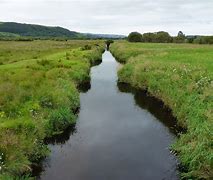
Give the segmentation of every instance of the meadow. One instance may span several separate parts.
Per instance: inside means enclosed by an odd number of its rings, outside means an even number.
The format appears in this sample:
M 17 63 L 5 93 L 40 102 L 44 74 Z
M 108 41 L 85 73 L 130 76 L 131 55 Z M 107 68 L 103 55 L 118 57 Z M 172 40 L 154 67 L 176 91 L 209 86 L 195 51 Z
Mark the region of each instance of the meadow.
M 101 61 L 101 56 L 104 49 L 104 45 L 103 41 L 79 41 L 75 40 L 65 41 L 49 41 L 51 40 L 41 41 L 28 41 L 24 42 L 14 41 L 1 41 L 0 44 L 0 143 L 0 179 L 14 179 L 30 173 L 32 165 L 36 163 L 44 157 L 48 155 L 49 151 L 47 147 L 44 143 L 44 139 L 63 132 L 67 128 L 76 122 L 77 111 L 79 107 L 79 92 L 77 87 L 81 84 L 90 80 L 89 74 L 91 65 Z
M 120 83 L 121 82 L 127 83 L 137 88 L 146 90 L 151 96 L 155 96 L 163 101 L 167 107 L 171 109 L 173 114 L 177 119 L 179 125 L 186 129 L 186 132 L 180 132 L 180 135 L 175 143 L 171 147 L 181 162 L 181 177 L 184 179 L 211 179 L 213 176 L 213 153 L 212 149 L 213 145 L 213 46 L 209 45 L 180 44 L 140 43 L 131 43 L 124 41 L 117 41 L 111 45 L 110 50 L 119 62 L 124 64 L 118 73 Z

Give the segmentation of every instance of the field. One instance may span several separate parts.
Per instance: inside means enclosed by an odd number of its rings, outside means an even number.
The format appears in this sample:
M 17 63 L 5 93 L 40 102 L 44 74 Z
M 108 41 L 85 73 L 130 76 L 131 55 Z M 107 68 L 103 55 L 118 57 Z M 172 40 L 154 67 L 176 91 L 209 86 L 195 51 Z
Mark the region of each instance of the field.
M 1 41 L 0 44 L 0 143 L 0 179 L 11 179 L 31 172 L 31 165 L 47 155 L 49 151 L 47 147 L 43 142 L 44 138 L 49 137 L 60 133 L 76 121 L 76 112 L 79 107 L 79 93 L 77 89 L 78 85 L 89 80 L 89 74 L 91 65 L 101 60 L 101 56 L 104 49 L 104 45 L 102 41 L 41 41 L 13 42 Z
M 120 63 L 121 62 L 125 64 L 118 72 L 120 82 L 128 83 L 137 88 L 147 90 L 152 95 L 162 100 L 172 111 L 174 116 L 177 117 L 178 122 L 182 127 L 186 128 L 186 132 L 181 134 L 176 143 L 172 145 L 172 149 L 176 152 L 181 162 L 182 168 L 182 178 L 190 179 L 201 178 L 211 179 L 213 176 L 213 153 L 212 149 L 213 145 L 213 46 L 207 45 L 179 44 L 139 43 L 129 43 L 125 41 L 117 41 L 111 45 L 110 50 Z

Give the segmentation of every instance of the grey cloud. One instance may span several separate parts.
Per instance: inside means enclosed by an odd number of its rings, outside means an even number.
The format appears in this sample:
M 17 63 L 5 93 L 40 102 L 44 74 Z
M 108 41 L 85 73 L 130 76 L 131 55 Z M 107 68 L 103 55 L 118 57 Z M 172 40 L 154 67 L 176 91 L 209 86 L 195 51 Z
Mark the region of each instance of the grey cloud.
M 147 0 L 81 0 L 80 1 L 74 0 L 19 0 L 18 4 L 16 0 L 0 0 L 0 21 L 14 21 L 30 23 L 37 23 L 41 24 L 62 26 L 70 29 L 83 32 L 106 33 L 127 34 L 131 31 L 138 31 L 142 32 L 164 30 L 170 32 L 171 34 L 175 34 L 180 30 L 184 31 L 187 34 L 213 34 L 213 10 L 213 0 L 157 0 L 153 1 Z

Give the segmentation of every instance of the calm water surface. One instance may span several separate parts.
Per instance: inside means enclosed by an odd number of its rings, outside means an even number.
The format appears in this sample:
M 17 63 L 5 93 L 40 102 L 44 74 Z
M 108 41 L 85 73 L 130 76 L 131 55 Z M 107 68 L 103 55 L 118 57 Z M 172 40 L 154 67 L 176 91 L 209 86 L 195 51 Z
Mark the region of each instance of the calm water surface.
M 103 55 L 103 62 L 99 65 L 92 68 L 91 73 L 91 88 L 86 92 L 80 94 L 81 107 L 76 126 L 74 132 L 65 134 L 65 137 L 57 139 L 54 143 L 50 144 L 51 154 L 43 163 L 43 170 L 38 177 L 38 179 L 47 180 L 137 180 L 141 179 L 146 180 L 169 180 L 178 179 L 178 173 L 176 169 L 177 161 L 168 148 L 175 138 L 174 121 L 172 117 L 168 111 L 162 108 L 163 105 L 144 93 L 133 90 L 127 86 L 122 84 L 117 84 L 117 72 L 119 64 L 115 60 L 110 52 L 106 51 Z

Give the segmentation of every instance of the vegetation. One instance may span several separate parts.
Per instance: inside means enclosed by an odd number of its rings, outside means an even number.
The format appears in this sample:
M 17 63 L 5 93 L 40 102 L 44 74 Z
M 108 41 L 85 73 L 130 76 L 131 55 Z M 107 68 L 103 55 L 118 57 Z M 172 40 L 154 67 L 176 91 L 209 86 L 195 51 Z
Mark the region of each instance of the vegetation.
M 169 34 L 169 33 L 162 31 L 158 31 L 160 32 L 152 33 L 144 33 L 143 35 L 137 32 L 133 32 L 129 34 L 128 39 L 129 42 L 150 42 L 163 43 L 167 43 L 172 42 L 172 38 Z
M 213 36 L 194 36 L 196 37 L 192 38 L 193 39 L 192 43 L 201 44 L 213 44 Z
M 0 23 L 0 32 L 4 32 L 16 34 L 21 36 L 40 37 L 63 37 L 72 38 L 70 39 L 79 38 L 80 36 L 84 36 L 79 33 L 72 31 L 68 31 L 70 30 L 59 27 L 52 27 L 37 25 L 25 24 L 10 22 Z
M 142 35 L 140 33 L 136 32 L 131 32 L 128 36 L 127 38 L 129 42 L 142 42 Z
M 106 40 L 105 43 L 107 47 L 107 50 L 109 50 L 109 48 L 110 44 L 114 43 L 114 41 L 110 39 L 108 40 Z
M 149 32 L 147 33 L 141 34 L 137 32 L 131 32 L 128 37 L 127 40 L 130 42 L 141 42 L 158 43 L 185 43 L 204 44 L 213 44 L 213 36 L 185 36 L 182 31 L 179 31 L 177 35 L 177 36 L 174 37 L 170 36 L 168 32 L 160 31 L 159 32 L 155 32 L 153 33 Z
M 14 38 L 21 37 L 19 35 L 12 33 L 4 32 L 0 32 L 0 38 L 4 37 L 7 38 Z
M 0 46 L 0 135 L 0 179 L 14 179 L 31 171 L 31 165 L 47 155 L 49 150 L 43 142 L 44 138 L 60 133 L 76 121 L 76 110 L 79 106 L 79 95 L 77 86 L 81 83 L 89 80 L 89 72 L 91 64 L 101 60 L 101 55 L 104 49 L 104 43 L 100 41 L 46 41 L 12 42 L 1 41 Z
M 173 38 L 173 42 L 178 43 L 184 43 L 186 38 L 182 31 L 179 31 L 177 37 L 175 37 Z
M 81 33 L 73 31 L 60 27 L 53 27 L 45 26 L 30 24 L 24 24 L 12 22 L 0 22 L 0 40 L 10 40 L 14 41 L 14 40 L 18 41 L 35 40 L 58 40 L 79 39 L 122 39 L 126 37 L 122 35 L 104 34 L 97 34 Z
M 111 45 L 111 51 L 118 60 L 118 61 L 126 63 L 119 71 L 119 81 L 128 83 L 137 88 L 145 89 L 152 95 L 162 100 L 172 111 L 181 126 L 187 129 L 186 133 L 180 135 L 177 141 L 172 147 L 177 154 L 184 168 L 182 174 L 182 178 L 191 179 L 211 179 L 213 176 L 213 153 L 212 149 L 213 145 L 213 76 L 213 46 L 205 45 L 180 44 L 136 43 L 130 43 L 123 41 L 117 41 Z

